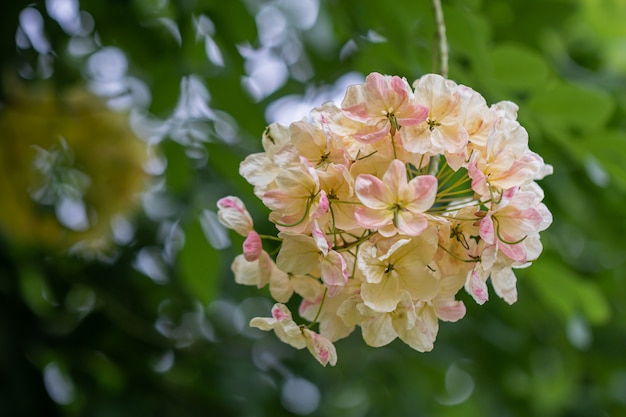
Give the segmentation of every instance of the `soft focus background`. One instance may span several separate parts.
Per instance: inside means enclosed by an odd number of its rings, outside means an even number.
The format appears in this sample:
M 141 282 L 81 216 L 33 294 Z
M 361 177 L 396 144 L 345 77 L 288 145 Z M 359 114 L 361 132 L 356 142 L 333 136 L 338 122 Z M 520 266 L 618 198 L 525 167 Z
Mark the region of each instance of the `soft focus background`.
M 366 346 L 357 332 L 336 344 L 340 360 L 336 368 L 323 368 L 307 353 L 280 344 L 274 336 L 247 329 L 250 317 L 269 314 L 269 292 L 235 285 L 229 265 L 243 241 L 217 225 L 214 203 L 224 195 L 237 194 L 245 200 L 261 232 L 273 233 L 267 213 L 238 174 L 238 164 L 248 153 L 260 151 L 261 132 L 270 121 L 293 122 L 327 100 L 340 101 L 347 85 L 360 82 L 372 71 L 403 76 L 410 81 L 433 69 L 434 25 L 430 2 L 425 0 L 67 0 L 3 1 L 0 10 L 0 413 L 4 416 L 405 416 L 626 416 L 626 2 L 619 0 L 443 0 L 450 46 L 450 78 L 479 90 L 490 103 L 511 99 L 520 105 L 519 119 L 530 133 L 530 147 L 554 167 L 554 174 L 541 182 L 555 222 L 542 236 L 545 254 L 530 269 L 518 271 L 519 302 L 511 307 L 495 296 L 481 308 L 463 293 L 468 311 L 462 322 L 442 324 L 434 352 L 417 353 L 398 341 L 378 350 Z

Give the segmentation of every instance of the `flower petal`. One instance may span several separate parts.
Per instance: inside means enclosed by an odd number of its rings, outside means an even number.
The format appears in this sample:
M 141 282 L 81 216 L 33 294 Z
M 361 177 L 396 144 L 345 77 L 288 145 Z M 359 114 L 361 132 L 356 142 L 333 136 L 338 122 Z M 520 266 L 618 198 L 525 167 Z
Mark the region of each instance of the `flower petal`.
M 355 181 L 355 191 L 360 201 L 369 208 L 381 210 L 387 208 L 394 199 L 394 195 L 389 186 L 385 184 L 378 178 L 369 174 L 360 174 Z

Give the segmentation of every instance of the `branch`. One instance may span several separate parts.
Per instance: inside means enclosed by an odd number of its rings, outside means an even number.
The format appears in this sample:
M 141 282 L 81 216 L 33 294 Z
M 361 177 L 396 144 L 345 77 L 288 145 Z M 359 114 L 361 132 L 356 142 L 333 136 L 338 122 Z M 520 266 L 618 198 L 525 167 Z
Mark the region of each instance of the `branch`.
M 439 49 L 440 67 L 440 73 L 444 78 L 448 78 L 448 46 L 446 34 L 446 29 L 443 12 L 441 4 L 441 0 L 432 0 L 434 10 L 436 27 L 436 36 L 439 42 L 438 49 Z

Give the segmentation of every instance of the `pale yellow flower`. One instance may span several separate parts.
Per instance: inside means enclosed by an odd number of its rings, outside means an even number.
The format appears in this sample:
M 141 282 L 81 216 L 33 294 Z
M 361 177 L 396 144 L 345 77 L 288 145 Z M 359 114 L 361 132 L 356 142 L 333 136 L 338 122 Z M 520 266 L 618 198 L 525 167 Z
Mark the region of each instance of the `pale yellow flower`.
M 437 248 L 437 237 L 435 229 L 431 228 L 418 237 L 393 239 L 389 241 L 381 241 L 376 244 L 367 242 L 362 244 L 359 252 L 358 267 L 365 277 L 365 281 L 361 284 L 361 296 L 365 305 L 375 311 L 382 312 L 394 311 L 404 291 L 408 292 L 412 299 L 426 301 L 432 299 L 439 292 L 439 282 L 427 266 L 433 258 Z

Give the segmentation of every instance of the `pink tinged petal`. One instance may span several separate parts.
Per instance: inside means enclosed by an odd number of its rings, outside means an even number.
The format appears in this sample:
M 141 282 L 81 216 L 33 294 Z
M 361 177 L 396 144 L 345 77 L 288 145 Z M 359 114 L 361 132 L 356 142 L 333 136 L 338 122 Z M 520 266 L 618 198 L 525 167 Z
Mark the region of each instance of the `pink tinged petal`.
M 498 249 L 509 258 L 515 261 L 526 262 L 526 252 L 524 246 L 521 244 L 511 244 L 501 243 L 498 245 Z
M 312 236 L 317 247 L 325 257 L 329 250 L 329 243 L 323 231 L 321 230 L 317 221 L 312 222 Z
M 409 98 L 409 92 L 411 92 L 410 86 L 406 80 L 398 76 L 392 76 L 390 84 L 391 88 L 398 98 L 403 102 Z
M 292 320 L 292 316 L 291 313 L 284 304 L 276 303 L 273 307 L 271 311 L 272 317 L 278 321 L 287 320 Z
M 421 175 L 411 180 L 408 184 L 408 192 L 411 199 L 405 207 L 408 210 L 414 212 L 424 212 L 431 208 L 434 203 L 436 197 L 438 184 L 436 177 L 429 175 Z
M 406 80 L 397 76 L 392 76 L 390 80 L 390 85 L 391 89 L 387 89 L 385 96 L 385 101 L 389 106 L 393 107 L 392 109 L 396 114 L 408 108 L 408 100 L 412 95 L 412 91 Z
M 485 303 L 488 299 L 488 290 L 485 282 L 482 278 L 479 272 L 476 267 L 469 273 L 465 286 L 466 291 L 472 296 L 477 303 L 481 305 Z
M 319 188 L 319 177 L 316 170 L 312 164 L 308 159 L 303 156 L 300 156 L 300 160 L 301 164 L 309 175 L 309 176 L 313 181 L 317 188 Z
M 347 265 L 344 258 L 337 251 L 330 251 L 321 264 L 321 278 L 326 285 L 333 287 L 344 287 L 348 281 L 348 274 Z
M 262 199 L 264 205 L 273 211 L 283 211 L 293 205 L 293 199 L 290 195 L 285 192 L 281 190 L 276 189 L 272 189 L 263 194 Z
M 530 152 L 521 158 L 516 160 L 509 169 L 499 175 L 494 184 L 502 188 L 509 188 L 526 184 L 534 180 L 542 171 L 544 164 L 543 159 L 538 155 Z
M 354 213 L 355 218 L 359 224 L 363 227 L 370 229 L 380 229 L 386 226 L 392 225 L 393 219 L 393 212 L 389 210 L 377 210 L 371 209 L 367 207 L 361 207 L 356 209 Z M 396 233 L 393 231 L 392 235 Z
M 257 327 L 263 330 L 270 330 L 266 328 L 269 323 L 280 341 L 288 344 L 297 349 L 303 349 L 306 345 L 306 341 L 301 329 L 293 320 L 291 313 L 284 304 L 276 303 L 272 309 L 272 319 L 253 318 L 250 323 L 250 327 Z
M 435 150 L 431 140 L 431 133 L 426 123 L 425 123 L 413 126 L 406 126 L 400 130 L 400 135 L 404 149 L 410 152 L 424 154 Z
M 385 314 L 370 318 L 361 323 L 362 334 L 363 338 L 367 345 L 374 347 L 379 347 L 387 345 L 397 337 L 397 334 L 393 327 L 391 317 L 389 314 Z
M 257 328 L 264 331 L 268 331 L 273 329 L 276 324 L 276 320 L 273 318 L 268 318 L 256 317 L 252 319 L 251 320 L 249 324 L 251 328 L 252 327 Z
M 511 268 L 505 268 L 492 272 L 491 277 L 491 281 L 496 294 L 503 299 L 509 304 L 514 304 L 517 300 L 516 278 L 514 273 Z
M 489 213 L 480 221 L 479 230 L 479 235 L 486 243 L 490 244 L 494 244 L 496 237 L 495 229 L 493 220 L 491 217 L 491 213 Z
M 290 312 L 284 304 L 276 303 L 272 309 L 272 318 L 263 318 L 259 317 L 253 318 L 250 322 L 250 326 L 258 328 L 262 330 L 273 330 L 278 338 L 282 341 L 298 349 L 303 349 L 306 345 L 306 341 L 299 326 L 293 321 Z
M 514 215 L 510 217 L 510 221 L 517 223 L 517 230 L 524 232 L 524 236 L 525 235 L 532 232 L 539 232 L 538 227 L 543 221 L 543 217 L 544 213 L 536 208 L 531 208 L 515 213 L 513 213 Z M 508 223 L 509 219 L 505 217 L 504 221 Z
M 367 106 L 366 90 L 362 84 L 360 85 L 352 85 L 347 88 L 345 96 L 341 104 L 341 107 L 345 115 L 355 120 L 364 121 L 368 119 L 370 115 Z
M 307 341 L 307 348 L 316 359 L 324 366 L 328 364 L 334 366 L 337 361 L 337 355 L 335 347 L 330 340 L 323 336 L 308 329 L 304 329 L 304 334 Z
M 377 250 L 375 246 L 368 242 L 366 242 L 361 245 L 357 260 L 357 267 L 362 272 L 365 277 L 366 281 L 373 284 L 381 282 L 385 276 L 384 271 L 385 268 L 377 257 Z
M 396 119 L 399 125 L 403 127 L 417 125 L 423 122 L 428 118 L 429 110 L 428 108 L 422 105 L 415 103 L 410 103 L 402 109 L 401 117 L 396 113 Z
M 407 177 L 406 168 L 403 162 L 399 160 L 394 159 L 390 164 L 382 178 L 382 182 L 394 197 L 399 194 L 401 189 L 406 189 L 407 181 Z M 385 201 L 388 203 L 395 203 L 395 199 L 386 199 Z
M 296 147 L 291 145 L 284 146 L 277 152 L 272 156 L 272 161 L 277 167 L 277 171 L 280 172 L 280 170 L 298 163 L 300 158 L 300 153 Z M 258 169 L 263 170 L 263 169 L 267 170 L 267 161 L 264 166 L 262 166 Z
M 528 261 L 531 262 L 537 259 L 541 253 L 543 249 L 540 239 L 538 234 L 527 237 L 522 244 L 524 245 Z
M 364 122 L 369 118 L 369 114 L 365 101 L 357 104 L 345 107 L 342 108 L 346 116 L 355 120 Z M 348 94 L 350 89 L 348 88 Z
M 542 231 L 546 229 L 551 225 L 553 221 L 553 217 L 552 214 L 546 206 L 542 203 L 541 203 L 536 207 L 539 212 L 541 216 L 541 221 L 537 226 L 536 232 L 537 231 Z
M 389 135 L 391 127 L 390 123 L 385 119 L 384 119 L 373 125 L 368 125 L 357 132 L 353 135 L 354 139 L 361 143 L 368 144 L 373 144 L 380 141 L 384 139 Z
M 486 181 L 487 179 L 486 175 L 479 169 L 475 160 L 468 164 L 468 174 L 471 179 L 472 177 L 471 187 L 475 192 L 483 196 L 488 195 L 489 192 Z
M 444 321 L 455 322 L 461 319 L 465 316 L 466 312 L 466 308 L 463 302 L 452 299 L 435 299 L 435 307 L 438 318 Z
M 464 149 L 457 153 L 446 153 L 445 155 L 446 161 L 450 168 L 451 168 L 455 171 L 466 165 L 466 161 L 468 156 L 467 153 L 467 149 Z
M 400 232 L 409 236 L 418 236 L 427 228 L 428 224 L 426 218 L 420 213 L 414 213 L 406 211 L 402 211 L 398 213 L 397 220 L 397 228 Z
M 238 198 L 233 196 L 228 196 L 217 201 L 218 211 L 218 219 L 223 226 L 236 231 L 240 235 L 245 236 L 252 230 L 253 224 L 252 220 L 242 201 Z
M 299 306 L 298 312 L 300 316 L 308 320 L 313 320 L 315 317 L 319 308 L 320 302 L 321 304 L 322 297 L 319 297 L 315 300 L 311 301 L 303 298 Z
M 326 193 L 323 189 L 322 191 L 321 189 L 318 201 L 316 211 L 312 214 L 312 218 L 316 219 L 319 218 L 328 212 L 329 206 L 329 201 Z
M 455 123 L 451 124 L 445 124 L 434 130 L 432 136 L 433 140 L 439 147 L 447 152 L 453 153 L 461 151 L 467 144 L 469 140 L 469 136 L 466 130 L 461 126 Z
M 366 91 L 370 97 L 378 101 L 384 102 L 388 95 L 387 91 L 389 88 L 387 82 L 386 77 L 379 73 L 374 72 L 369 74 L 366 78 L 365 83 L 365 87 Z
M 509 201 L 515 196 L 519 189 L 519 187 L 515 186 L 516 187 L 507 188 L 503 191 L 502 196 L 502 200 L 504 201 L 500 203 L 500 206 L 504 205 L 504 202 L 508 202 Z M 529 205 L 532 200 L 532 198 L 528 203 L 529 203 Z
M 397 333 L 401 340 L 412 348 L 419 352 L 428 352 L 432 350 L 434 346 L 434 343 L 438 328 L 433 332 L 422 323 L 419 323 L 412 328 L 408 329 L 402 329 Z
M 355 191 L 360 201 L 366 206 L 373 209 L 383 210 L 388 208 L 389 204 L 394 202 L 395 195 L 390 188 L 378 178 L 369 174 L 359 174 L 355 181 Z
M 251 262 L 256 260 L 260 257 L 263 250 L 262 245 L 262 241 L 260 237 L 257 232 L 251 231 L 246 238 L 243 244 L 243 254 L 247 262 Z
M 401 335 L 402 340 L 412 348 L 420 352 L 427 352 L 433 349 L 435 340 L 438 332 L 438 319 L 432 307 L 428 305 L 423 305 L 418 313 L 418 320 L 416 324 L 413 328 L 408 330 L 405 334 Z
M 480 256 L 481 260 L 480 265 L 476 265 L 475 268 L 480 268 L 481 271 L 489 271 L 493 268 L 495 263 L 498 259 L 499 252 L 496 244 L 484 247 L 482 252 Z

